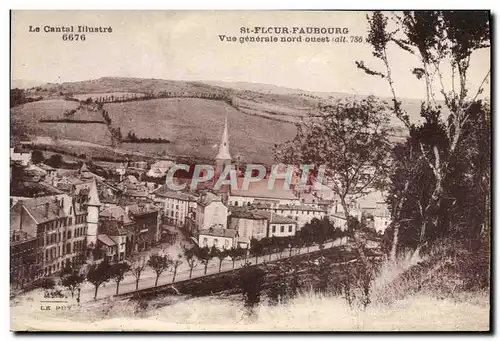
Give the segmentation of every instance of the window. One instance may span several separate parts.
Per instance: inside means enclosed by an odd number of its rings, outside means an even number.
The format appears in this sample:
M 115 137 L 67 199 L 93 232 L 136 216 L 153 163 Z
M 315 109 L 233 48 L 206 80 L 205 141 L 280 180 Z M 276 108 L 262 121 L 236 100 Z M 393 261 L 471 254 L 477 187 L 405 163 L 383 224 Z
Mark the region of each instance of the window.
M 178 210 L 179 209 L 179 205 L 176 205 L 176 210 Z
M 292 232 L 293 228 L 293 226 L 291 225 L 289 225 L 288 230 L 288 232 Z
M 69 217 L 68 220 L 68 225 L 72 225 L 72 217 Z
M 283 233 L 284 231 L 284 227 L 282 224 L 280 227 L 280 232 Z
M 235 201 L 235 206 L 238 206 L 238 201 Z
M 67 239 L 71 239 L 71 232 L 70 229 L 67 233 Z
M 66 253 L 69 253 L 67 254 L 71 253 L 71 245 L 72 244 L 68 243 L 66 245 Z
M 276 225 L 272 226 L 272 232 L 275 233 L 276 231 L 276 226 L 274 226 Z
M 207 246 L 208 242 L 208 241 L 207 237 L 204 237 L 203 240 L 203 246 Z

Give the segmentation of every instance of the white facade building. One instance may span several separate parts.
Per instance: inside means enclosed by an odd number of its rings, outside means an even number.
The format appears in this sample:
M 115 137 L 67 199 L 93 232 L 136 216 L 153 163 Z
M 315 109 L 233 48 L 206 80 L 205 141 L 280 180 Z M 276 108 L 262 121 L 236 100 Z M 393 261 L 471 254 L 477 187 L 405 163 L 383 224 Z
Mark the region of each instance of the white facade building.
M 219 196 L 209 192 L 201 196 L 197 203 L 196 218 L 196 225 L 199 231 L 215 227 L 225 229 L 227 228 L 228 209 Z
M 164 214 L 167 223 L 177 226 L 184 226 L 187 217 L 191 218 L 193 219 L 196 213 L 197 207 L 197 198 L 193 195 L 186 193 L 172 191 L 168 191 L 164 185 L 154 192 L 155 200 L 157 202 L 161 202 L 163 206 Z
M 198 242 L 199 247 L 206 247 L 211 248 L 214 246 L 221 250 L 226 249 L 230 249 L 236 246 L 237 231 L 236 230 L 221 228 L 209 228 L 207 229 L 203 229 L 199 231 Z

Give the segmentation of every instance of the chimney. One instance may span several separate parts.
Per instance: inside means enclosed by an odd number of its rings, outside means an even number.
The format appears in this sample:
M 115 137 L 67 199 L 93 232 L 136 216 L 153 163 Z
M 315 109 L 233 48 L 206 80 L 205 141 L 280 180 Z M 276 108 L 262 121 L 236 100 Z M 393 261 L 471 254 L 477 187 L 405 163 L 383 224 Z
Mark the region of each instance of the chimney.
M 45 209 L 44 214 L 45 212 L 45 217 L 47 218 L 49 214 L 49 204 L 47 201 L 45 204 Z

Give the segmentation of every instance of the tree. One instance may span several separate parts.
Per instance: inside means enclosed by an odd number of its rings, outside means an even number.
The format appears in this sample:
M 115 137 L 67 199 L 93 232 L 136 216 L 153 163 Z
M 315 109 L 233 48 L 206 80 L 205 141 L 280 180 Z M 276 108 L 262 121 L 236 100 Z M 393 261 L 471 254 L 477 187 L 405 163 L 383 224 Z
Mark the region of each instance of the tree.
M 384 189 L 388 182 L 389 161 L 391 145 L 387 137 L 390 131 L 389 124 L 389 109 L 387 105 L 374 97 L 370 96 L 362 100 L 348 99 L 339 99 L 320 106 L 318 114 L 303 122 L 297 124 L 297 134 L 294 139 L 277 146 L 275 150 L 276 158 L 283 163 L 292 165 L 303 164 L 313 165 L 318 172 L 323 171 L 326 179 L 330 180 L 332 190 L 339 198 L 347 221 L 349 221 L 351 207 L 350 202 L 359 198 L 376 189 Z M 356 248 L 365 267 L 369 266 L 359 240 L 355 238 Z
M 135 289 L 137 292 L 138 288 L 140 279 L 142 273 L 146 267 L 148 263 L 145 258 L 141 258 L 133 263 L 131 266 L 131 270 L 130 270 L 133 276 L 135 277 L 136 281 L 136 285 Z
M 216 248 L 215 252 L 215 256 L 219 259 L 219 270 L 217 271 L 221 272 L 221 268 L 223 260 L 229 256 L 229 250 L 225 249 L 221 250 L 217 250 Z
M 60 282 L 62 286 L 67 288 L 71 293 L 72 298 L 74 297 L 74 293 L 80 286 L 83 282 L 86 276 L 79 274 L 79 267 L 68 264 L 68 265 L 63 268 L 60 275 Z
M 87 274 L 87 281 L 93 284 L 95 288 L 94 300 L 97 299 L 97 295 L 99 286 L 104 283 L 110 281 L 111 269 L 110 265 L 107 260 L 103 260 L 103 261 L 97 264 L 93 264 L 91 265 Z
M 45 160 L 44 156 L 42 151 L 38 150 L 34 150 L 32 153 L 32 155 L 31 159 L 34 164 L 38 164 L 44 162 Z
M 228 253 L 231 258 L 232 262 L 232 267 L 234 270 L 235 264 L 235 262 L 237 258 L 243 256 L 246 252 L 246 250 L 238 247 L 234 247 L 230 249 L 229 248 Z
M 147 263 L 149 267 L 151 267 L 154 271 L 156 275 L 155 284 L 155 288 L 157 285 L 158 280 L 160 276 L 160 275 L 172 265 L 172 261 L 168 255 L 166 255 L 152 254 L 149 259 Z
M 59 154 L 55 154 L 51 155 L 47 162 L 48 165 L 55 168 L 59 168 L 62 166 L 63 162 L 63 157 Z
M 119 291 L 119 287 L 120 283 L 124 278 L 125 273 L 126 273 L 131 270 L 130 264 L 129 264 L 125 262 L 121 262 L 119 263 L 113 264 L 111 267 L 111 277 L 116 283 L 116 295 L 118 295 Z
M 260 303 L 260 296 L 265 275 L 265 271 L 257 266 L 252 266 L 247 262 L 240 271 L 239 284 L 240 289 L 242 290 L 245 303 L 245 307 L 251 309 Z
M 409 140 L 400 152 L 400 159 L 406 164 L 396 169 L 404 172 L 403 177 L 393 184 L 390 199 L 393 237 L 390 257 L 394 257 L 399 237 L 407 233 L 414 234 L 414 230 L 418 230 L 418 244 L 450 232 L 449 226 L 471 226 L 472 221 L 463 215 L 457 192 L 472 194 L 475 188 L 467 188 L 467 178 L 473 178 L 473 167 L 459 162 L 467 157 L 466 148 L 462 147 L 470 137 L 471 129 L 483 115 L 477 115 L 483 105 L 478 99 L 490 75 L 489 70 L 477 88 L 472 88 L 467 81 L 471 57 L 477 50 L 489 47 L 490 43 L 489 13 L 485 11 L 406 11 L 401 15 L 395 14 L 390 17 L 376 10 L 368 19 L 370 27 L 368 41 L 372 46 L 374 58 L 382 63 L 382 71 L 376 71 L 370 68 L 362 61 L 355 62 L 359 68 L 370 75 L 380 77 L 387 81 L 393 97 L 393 111 L 409 132 Z M 426 98 L 421 107 L 421 115 L 426 121 L 422 124 L 411 123 L 397 96 L 388 56 L 389 46 L 394 46 L 415 56 L 417 62 L 411 70 L 413 75 L 425 85 Z M 442 97 L 450 115 L 445 116 L 436 96 L 436 90 Z M 489 176 L 485 175 L 481 182 L 489 187 Z M 483 222 L 489 222 L 489 207 L 483 217 Z M 390 18 L 397 29 L 390 30 L 388 24 Z M 414 179 L 413 175 L 424 173 L 425 177 Z M 489 203 L 489 190 L 483 193 Z M 489 127 L 485 134 L 491 135 Z
M 182 260 L 182 255 L 180 254 L 178 254 L 177 259 L 173 260 L 172 261 L 171 266 L 173 273 L 172 283 L 173 282 L 175 282 L 175 280 L 177 272 L 178 267 L 183 263 Z
M 198 259 L 196 258 L 196 254 L 194 249 L 193 248 L 189 249 L 185 248 L 187 249 L 184 249 L 184 253 L 186 261 L 190 269 L 189 278 L 193 277 L 192 276 L 193 269 L 198 265 Z
M 198 251 L 198 255 L 197 256 L 199 260 L 204 266 L 204 274 L 206 275 L 209 261 L 213 258 L 213 251 L 212 253 L 213 248 L 211 249 L 206 246 L 202 248 L 201 247 Z

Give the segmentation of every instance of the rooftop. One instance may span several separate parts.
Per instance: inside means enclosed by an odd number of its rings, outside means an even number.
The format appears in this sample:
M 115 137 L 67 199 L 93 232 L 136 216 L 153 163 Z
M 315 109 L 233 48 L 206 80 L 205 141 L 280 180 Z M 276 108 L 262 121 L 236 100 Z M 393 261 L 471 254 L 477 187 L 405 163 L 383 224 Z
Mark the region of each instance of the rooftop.
M 156 195 L 162 197 L 171 198 L 179 200 L 188 201 L 196 201 L 197 199 L 194 195 L 182 192 L 178 192 L 169 190 L 167 186 L 165 185 L 164 185 L 160 187 L 153 193 Z
M 110 238 L 111 237 L 105 234 L 101 234 L 99 235 L 98 236 L 98 240 L 107 246 L 112 246 L 116 245 L 116 242 Z
M 219 228 L 210 228 L 208 229 L 204 229 L 199 231 L 199 235 L 204 235 L 218 237 L 233 238 L 236 236 L 237 232 L 236 230 Z
M 203 206 L 206 206 L 212 203 L 213 202 L 220 202 L 222 201 L 220 197 L 220 196 L 210 192 L 206 192 L 208 193 L 203 194 L 199 200 L 198 201 L 199 204 Z
M 268 188 L 269 183 L 269 179 L 265 179 L 255 182 L 249 183 L 248 189 L 242 189 L 243 183 L 244 178 L 238 178 L 237 181 L 238 185 L 238 189 L 232 189 L 231 187 L 230 195 L 235 196 L 251 197 L 266 198 L 279 199 L 294 200 L 298 200 L 290 186 L 287 188 L 285 188 L 285 179 L 277 179 L 271 189 Z

